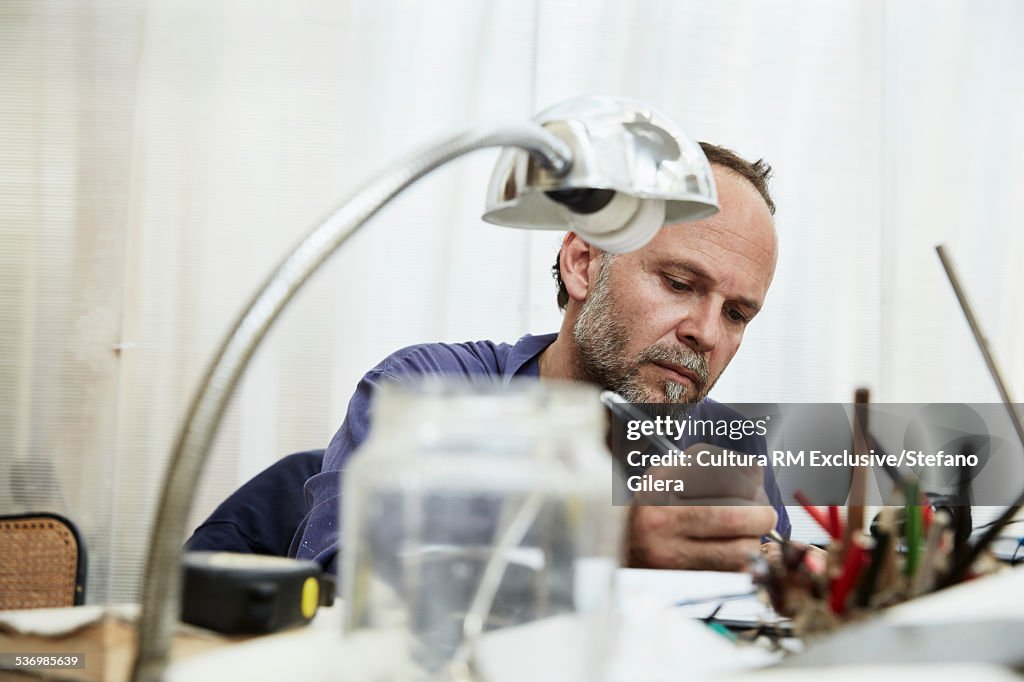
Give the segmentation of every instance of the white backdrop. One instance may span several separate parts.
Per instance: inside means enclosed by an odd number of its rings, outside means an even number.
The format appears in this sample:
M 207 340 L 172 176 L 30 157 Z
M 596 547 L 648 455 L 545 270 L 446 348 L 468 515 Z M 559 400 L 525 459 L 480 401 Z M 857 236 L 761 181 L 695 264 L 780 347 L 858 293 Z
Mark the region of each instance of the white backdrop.
M 81 523 L 89 541 L 91 601 L 134 599 L 157 487 L 179 420 L 205 362 L 237 311 L 286 250 L 362 182 L 418 146 L 475 122 L 522 118 L 560 99 L 587 92 L 635 96 L 664 111 L 692 135 L 772 162 L 781 254 L 774 289 L 714 396 L 725 401 L 846 401 L 861 384 L 885 401 L 989 401 L 998 399 L 931 248 L 947 241 L 1017 396 L 1024 390 L 1024 353 L 1020 349 L 1024 210 L 1016 195 L 1024 184 L 1024 91 L 1018 84 L 1024 61 L 1024 5 L 1013 0 L 682 1 L 500 0 L 243 2 L 184 0 L 10 1 L 0 4 L 0 406 L 0 513 L 35 507 L 66 512 Z M 480 153 L 436 172 L 382 213 L 302 293 L 258 354 L 225 421 L 193 514 L 193 526 L 231 490 L 284 453 L 327 445 L 360 374 L 392 350 L 414 342 L 484 338 L 512 341 L 524 333 L 552 331 L 560 322 L 548 273 L 559 237 L 485 226 L 478 218 L 494 153 Z

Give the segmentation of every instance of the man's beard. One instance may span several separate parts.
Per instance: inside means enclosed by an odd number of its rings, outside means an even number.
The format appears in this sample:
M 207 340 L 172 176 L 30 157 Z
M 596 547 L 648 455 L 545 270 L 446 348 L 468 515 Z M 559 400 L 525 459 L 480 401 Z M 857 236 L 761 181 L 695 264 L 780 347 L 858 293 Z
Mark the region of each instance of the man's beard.
M 592 291 L 584 303 L 573 328 L 573 336 L 577 349 L 577 372 L 581 378 L 618 393 L 632 403 L 697 403 L 705 397 L 713 384 L 706 359 L 686 346 L 660 343 L 648 347 L 632 358 L 627 356 L 625 349 L 630 338 L 628 329 L 614 314 L 615 301 L 608 282 L 612 257 L 605 255 Z M 692 371 L 698 378 L 695 389 L 671 380 L 666 380 L 663 385 L 664 398 L 643 383 L 639 372 L 644 364 L 654 362 L 676 365 Z

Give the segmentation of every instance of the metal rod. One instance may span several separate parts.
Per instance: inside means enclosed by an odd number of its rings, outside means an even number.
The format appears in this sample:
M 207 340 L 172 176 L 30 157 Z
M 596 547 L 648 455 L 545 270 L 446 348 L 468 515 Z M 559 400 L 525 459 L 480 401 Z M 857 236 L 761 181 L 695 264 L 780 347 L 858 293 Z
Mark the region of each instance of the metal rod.
M 617 393 L 609 390 L 603 390 L 599 396 L 601 403 L 616 416 L 624 420 L 650 421 L 652 417 Z M 659 449 L 662 453 L 669 454 L 674 450 L 679 450 L 678 445 L 659 433 L 640 433 L 640 438 Z
M 855 466 L 852 471 L 843 552 L 849 551 L 855 535 L 863 531 L 865 507 L 867 466 Z M 867 454 L 868 435 L 870 431 L 868 410 L 869 392 L 867 388 L 858 388 L 855 392 L 854 404 L 853 435 L 852 447 L 856 456 Z
M 544 166 L 559 176 L 568 172 L 573 157 L 567 144 L 537 124 L 526 123 L 492 129 L 472 130 L 450 137 L 413 155 L 367 184 L 313 230 L 281 263 L 245 309 L 217 351 L 191 403 L 170 459 L 153 529 L 143 586 L 138 649 L 133 671 L 134 682 L 153 682 L 159 680 L 167 664 L 170 638 L 179 614 L 181 578 L 179 559 L 186 521 L 200 474 L 224 412 L 238 382 L 255 351 L 277 318 L 301 287 L 339 247 L 397 194 L 426 174 L 452 160 L 479 149 L 497 146 L 514 146 L 526 149 Z
M 1008 387 L 997 365 L 964 290 L 961 285 L 952 261 L 945 251 L 944 245 L 936 245 L 936 251 L 940 259 L 977 344 L 984 358 L 990 374 L 995 382 L 1002 400 L 1023 448 L 1024 446 L 1024 424 L 1012 398 Z M 1016 501 L 1006 509 L 1000 517 L 990 525 L 988 529 L 969 551 L 957 561 L 942 584 L 943 587 L 954 584 L 962 579 L 978 557 L 1012 519 L 1024 504 L 1024 490 Z
M 940 259 L 970 328 L 1006 408 L 1020 440 L 1024 445 L 1024 427 L 1019 414 L 1014 406 L 1014 400 L 990 350 L 987 339 L 982 330 L 964 290 L 961 285 L 954 266 L 943 245 L 937 245 L 936 251 Z

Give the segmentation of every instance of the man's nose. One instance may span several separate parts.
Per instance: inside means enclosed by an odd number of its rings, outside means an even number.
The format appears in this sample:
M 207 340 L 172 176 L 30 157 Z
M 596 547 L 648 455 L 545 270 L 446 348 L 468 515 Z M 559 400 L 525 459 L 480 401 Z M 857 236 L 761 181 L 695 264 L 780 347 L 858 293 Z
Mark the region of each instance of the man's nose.
M 709 352 L 714 349 L 718 342 L 720 330 L 720 320 L 712 301 L 706 299 L 697 304 L 692 306 L 677 327 L 677 338 L 696 352 Z

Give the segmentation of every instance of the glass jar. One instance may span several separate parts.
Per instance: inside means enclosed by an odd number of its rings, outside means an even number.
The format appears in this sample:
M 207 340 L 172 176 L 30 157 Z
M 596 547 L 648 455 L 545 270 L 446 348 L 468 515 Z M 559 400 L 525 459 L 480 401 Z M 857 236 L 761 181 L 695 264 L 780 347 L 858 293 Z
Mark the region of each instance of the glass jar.
M 378 628 L 400 633 L 408 659 L 427 676 L 469 655 L 479 633 L 559 615 L 588 613 L 587 622 L 600 623 L 611 604 L 614 573 L 619 564 L 624 510 L 611 504 L 615 467 L 605 444 L 606 416 L 595 389 L 582 385 L 524 381 L 505 386 L 453 383 L 434 377 L 407 384 L 385 384 L 375 393 L 369 437 L 345 471 L 342 501 L 342 572 L 346 633 Z

